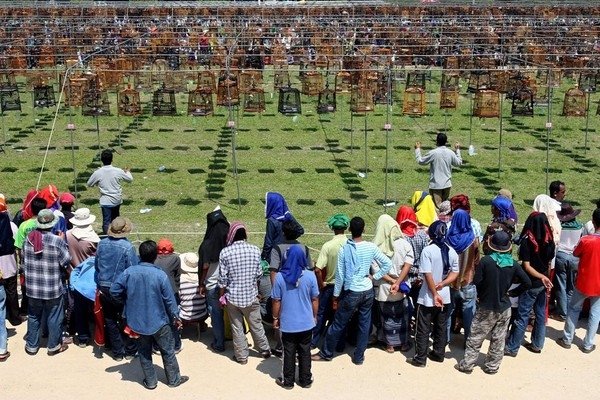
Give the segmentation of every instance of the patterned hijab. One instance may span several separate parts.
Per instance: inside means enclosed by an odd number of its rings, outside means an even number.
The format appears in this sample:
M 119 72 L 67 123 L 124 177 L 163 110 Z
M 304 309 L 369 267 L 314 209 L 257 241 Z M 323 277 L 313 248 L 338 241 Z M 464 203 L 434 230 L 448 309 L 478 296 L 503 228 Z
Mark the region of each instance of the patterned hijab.
M 443 262 L 443 271 L 444 277 L 450 269 L 449 254 L 449 248 L 446 242 L 447 227 L 446 223 L 442 221 L 436 220 L 430 225 L 428 230 L 428 234 L 433 244 L 439 247 L 441 254 Z
M 236 235 L 237 231 L 241 229 L 246 230 L 246 226 L 241 222 L 240 221 L 236 221 L 231 224 L 227 235 L 226 241 L 226 245 L 228 246 L 234 243 L 234 239 Z

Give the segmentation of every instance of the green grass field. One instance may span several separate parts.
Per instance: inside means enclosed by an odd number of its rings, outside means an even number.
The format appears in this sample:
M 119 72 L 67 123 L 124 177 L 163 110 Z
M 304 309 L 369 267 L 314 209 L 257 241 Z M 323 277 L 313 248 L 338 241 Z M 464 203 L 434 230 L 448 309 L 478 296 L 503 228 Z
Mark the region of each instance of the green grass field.
M 151 94 L 143 94 L 144 115 L 139 118 L 116 116 L 115 94 L 111 92 L 112 116 L 100 117 L 99 147 L 116 149 L 114 165 L 133 169 L 134 183 L 124 185 L 125 202 L 121 212 L 134 221 L 135 239 L 171 237 L 179 252 L 196 250 L 205 228 L 205 215 L 219 203 L 229 220 L 244 220 L 252 233 L 249 241 L 262 246 L 264 223 L 264 193 L 269 190 L 282 192 L 290 208 L 309 234 L 303 239 L 309 246 L 317 248 L 330 236 L 325 222 L 332 213 L 339 212 L 362 216 L 367 222 L 367 233 L 372 234 L 386 202 L 407 203 L 413 191 L 427 188 L 429 168 L 416 165 L 413 150 L 414 141 L 421 141 L 425 150 L 433 148 L 436 131 L 447 129 L 450 142 L 461 142 L 465 164 L 454 172 L 452 194 L 466 192 L 471 198 L 474 216 L 484 224 L 490 219 L 489 203 L 500 187 L 508 188 L 514 193 L 517 210 L 523 222 L 535 196 L 546 191 L 546 107 L 537 107 L 535 117 L 510 117 L 510 101 L 504 101 L 501 159 L 502 169 L 498 171 L 500 120 L 473 118 L 470 130 L 470 101 L 463 80 L 458 109 L 444 113 L 439 107 L 439 74 L 434 73 L 434 79 L 428 84 L 427 115 L 420 117 L 403 116 L 401 110 L 403 82 L 397 82 L 396 100 L 390 111 L 392 129 L 387 136 L 383 129 L 387 116 L 386 105 L 377 105 L 375 111 L 365 116 L 350 116 L 348 96 L 338 95 L 337 113 L 320 115 L 316 113 L 316 97 L 303 96 L 302 115 L 295 118 L 277 113 L 277 95 L 270 84 L 264 84 L 268 109 L 262 114 L 237 113 L 235 135 L 227 127 L 228 109 L 217 106 L 213 117 L 192 117 L 186 115 L 187 94 L 177 94 L 179 116 L 151 117 Z M 576 83 L 566 78 L 553 97 L 552 130 L 549 142 L 549 181 L 559 179 L 567 183 L 567 199 L 582 209 L 581 220 L 588 220 L 597 198 L 599 145 L 596 110 L 600 94 L 592 94 L 589 124 L 588 151 L 584 154 L 585 118 L 566 118 L 561 115 L 564 91 Z M 55 109 L 32 109 L 31 94 L 21 87 L 22 112 L 7 112 L 2 118 L 5 153 L 0 153 L 0 192 L 6 194 L 12 211 L 16 212 L 28 189 L 36 186 L 51 131 Z M 78 206 L 88 206 L 101 221 L 97 188 L 86 189 L 85 181 L 99 165 L 96 123 L 93 117 L 82 117 L 80 109 L 62 107 L 59 111 L 40 184 L 55 183 L 61 191 L 78 192 Z M 466 150 L 471 135 L 477 154 L 469 157 Z M 71 133 L 65 129 L 70 121 L 74 123 L 74 153 L 71 148 Z M 238 168 L 237 181 L 233 168 L 233 141 Z M 386 209 L 394 217 L 398 205 Z M 139 213 L 146 208 L 152 209 L 147 213 Z M 386 187 L 386 153 L 388 170 Z M 366 170 L 366 177 L 358 176 Z

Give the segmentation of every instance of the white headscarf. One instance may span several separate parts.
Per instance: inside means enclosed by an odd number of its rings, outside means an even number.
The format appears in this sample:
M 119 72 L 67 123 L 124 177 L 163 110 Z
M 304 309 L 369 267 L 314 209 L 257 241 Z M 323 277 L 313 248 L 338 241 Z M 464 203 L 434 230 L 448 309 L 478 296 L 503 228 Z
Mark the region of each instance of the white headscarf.
M 557 211 L 560 211 L 561 207 L 560 202 L 544 194 L 541 194 L 536 197 L 533 204 L 533 210 L 542 213 L 546 214 L 547 218 L 552 229 L 553 239 L 555 244 L 558 245 L 560 238 L 562 227 L 557 215 Z

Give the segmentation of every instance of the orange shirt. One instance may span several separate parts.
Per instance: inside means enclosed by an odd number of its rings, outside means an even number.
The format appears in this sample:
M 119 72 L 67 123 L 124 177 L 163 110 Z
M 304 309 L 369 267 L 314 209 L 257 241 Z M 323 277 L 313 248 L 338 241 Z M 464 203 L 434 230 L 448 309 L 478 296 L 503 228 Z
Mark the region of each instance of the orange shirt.
M 573 255 L 579 258 L 579 264 L 576 282 L 576 288 L 582 293 L 587 296 L 600 296 L 600 234 L 594 234 L 583 236 L 574 250 Z

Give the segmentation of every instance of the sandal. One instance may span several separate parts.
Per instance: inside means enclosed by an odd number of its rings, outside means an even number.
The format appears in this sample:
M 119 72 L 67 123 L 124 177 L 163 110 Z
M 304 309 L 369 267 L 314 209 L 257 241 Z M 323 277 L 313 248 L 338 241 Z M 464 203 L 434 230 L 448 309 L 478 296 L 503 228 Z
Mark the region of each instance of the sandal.
M 385 351 L 388 353 L 394 353 L 395 351 L 395 350 L 394 346 L 389 345 L 385 347 Z
M 7 351 L 5 353 L 1 354 L 0 355 L 0 362 L 4 362 L 5 361 L 10 357 L 11 353 Z
M 66 344 L 62 344 L 58 349 L 50 351 L 49 350 L 47 354 L 50 356 L 53 356 L 63 352 L 67 350 L 68 349 L 68 345 Z

